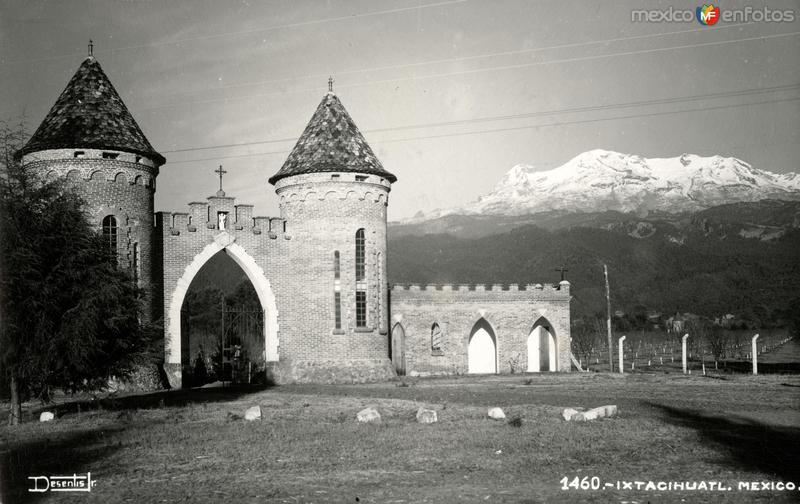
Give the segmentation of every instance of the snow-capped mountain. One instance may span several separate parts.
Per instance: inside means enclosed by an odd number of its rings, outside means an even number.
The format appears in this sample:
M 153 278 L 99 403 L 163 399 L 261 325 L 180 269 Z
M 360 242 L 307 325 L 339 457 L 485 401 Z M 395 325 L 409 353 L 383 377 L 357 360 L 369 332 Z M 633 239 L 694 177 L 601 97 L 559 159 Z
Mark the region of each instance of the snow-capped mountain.
M 755 168 L 737 158 L 716 156 L 706 157 L 688 154 L 672 158 L 649 158 L 598 149 L 582 153 L 559 167 L 545 171 L 536 171 L 529 165 L 515 165 L 500 181 L 491 192 L 464 206 L 438 210 L 416 217 L 412 221 L 426 220 L 453 214 L 520 215 L 556 210 L 590 212 L 599 212 L 609 210 L 643 213 L 653 210 L 671 212 L 696 211 L 727 203 L 750 202 L 770 198 L 788 200 L 800 200 L 800 174 L 792 172 L 781 175 Z

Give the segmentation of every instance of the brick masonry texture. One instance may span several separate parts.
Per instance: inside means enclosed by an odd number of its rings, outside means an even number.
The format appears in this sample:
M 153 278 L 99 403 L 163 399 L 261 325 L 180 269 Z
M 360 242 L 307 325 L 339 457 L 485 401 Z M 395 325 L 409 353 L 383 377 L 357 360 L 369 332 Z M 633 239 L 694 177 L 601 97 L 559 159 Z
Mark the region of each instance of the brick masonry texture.
M 278 383 L 303 382 L 358 382 L 384 380 L 395 376 L 391 327 L 403 327 L 406 373 L 467 373 L 469 338 L 479 320 L 487 321 L 495 335 L 498 373 L 527 370 L 527 339 L 535 324 L 548 324 L 557 341 L 557 371 L 570 371 L 570 287 L 567 281 L 556 286 L 454 287 L 387 286 L 387 198 L 396 177 L 385 170 L 334 93 L 326 94 L 282 169 L 270 179 L 279 198 L 280 217 L 253 217 L 253 205 L 240 204 L 222 192 L 203 201 L 189 203 L 186 213 L 152 213 L 156 179 L 164 158 L 152 148 L 95 59 L 87 58 L 21 154 L 23 162 L 49 177 L 62 177 L 86 200 L 91 222 L 100 230 L 105 216 L 116 217 L 120 266 L 132 268 L 134 244 L 139 247 L 139 284 L 149 292 L 147 316 L 164 322 L 164 370 L 171 387 L 181 387 L 183 356 L 180 309 L 194 276 L 215 253 L 226 253 L 239 264 L 251 280 L 264 309 L 264 356 L 269 376 Z M 356 281 L 356 233 L 362 228 L 365 236 L 365 280 Z M 335 253 L 340 257 L 341 328 L 335 327 Z M 365 327 L 356 327 L 356 289 L 366 291 L 367 307 Z M 441 351 L 431 349 L 431 327 L 436 322 L 442 330 Z M 228 213 L 224 229 L 219 226 L 218 213 Z
M 400 323 L 405 333 L 405 369 L 407 374 L 455 374 L 468 372 L 467 349 L 472 330 L 482 317 L 490 324 L 495 334 L 496 341 L 498 372 L 503 373 L 527 371 L 527 339 L 537 321 L 550 326 L 557 343 L 557 371 L 570 371 L 570 303 L 569 282 L 564 282 L 558 286 L 527 285 L 524 289 L 514 285 L 505 290 L 500 286 L 475 286 L 473 290 L 466 286 L 394 286 L 391 290 L 391 316 L 393 329 Z M 437 322 L 444 331 L 441 352 L 433 352 L 431 348 L 431 327 Z
M 154 182 L 158 169 L 150 159 L 121 151 L 81 149 L 83 157 L 75 158 L 76 149 L 54 149 L 23 155 L 22 162 L 48 177 L 65 177 L 69 184 L 86 202 L 90 221 L 100 232 L 103 219 L 110 215 L 115 217 L 117 224 L 117 251 L 120 265 L 130 269 L 133 265 L 134 244 L 138 244 L 139 256 L 139 285 L 147 292 L 145 316 L 158 318 L 161 307 L 155 307 L 153 293 L 160 290 L 160 279 L 154 282 L 153 213 Z M 103 154 L 117 155 L 117 159 L 103 159 Z

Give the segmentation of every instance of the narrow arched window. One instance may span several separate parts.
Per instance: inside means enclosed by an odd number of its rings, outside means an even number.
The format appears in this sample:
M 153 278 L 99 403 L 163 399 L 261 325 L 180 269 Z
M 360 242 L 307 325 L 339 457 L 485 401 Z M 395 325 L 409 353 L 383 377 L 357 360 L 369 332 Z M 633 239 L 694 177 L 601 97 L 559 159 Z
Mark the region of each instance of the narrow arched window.
M 366 260 L 365 247 L 365 231 L 364 228 L 357 230 L 355 237 L 356 281 L 356 327 L 362 328 L 367 326 L 367 312 L 366 277 L 365 258 Z
M 138 288 L 139 285 L 139 280 L 140 274 L 139 270 L 140 268 L 139 247 L 139 243 L 133 243 L 132 247 L 132 255 L 131 266 L 134 283 Z
M 441 328 L 438 323 L 434 322 L 431 328 L 431 350 L 434 355 L 441 354 L 442 350 L 442 344 L 443 334 Z
M 356 232 L 355 240 L 356 270 L 356 281 L 363 281 L 365 278 L 365 232 L 363 228 Z
M 117 225 L 116 218 L 112 215 L 107 215 L 102 222 L 102 234 L 104 241 L 110 251 L 116 256 L 117 250 Z
M 341 296 L 340 263 L 340 254 L 338 250 L 334 252 L 334 298 L 335 330 L 340 330 L 342 326 L 341 321 Z

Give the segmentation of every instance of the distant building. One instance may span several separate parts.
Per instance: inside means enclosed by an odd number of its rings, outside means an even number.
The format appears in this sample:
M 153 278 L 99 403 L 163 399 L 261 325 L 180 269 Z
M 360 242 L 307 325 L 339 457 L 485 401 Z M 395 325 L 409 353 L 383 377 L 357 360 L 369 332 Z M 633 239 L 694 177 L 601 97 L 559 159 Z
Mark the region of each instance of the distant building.
M 333 91 L 326 93 L 282 168 L 269 179 L 280 201 L 280 217 L 253 217 L 251 205 L 239 204 L 222 190 L 202 201 L 189 203 L 187 213 L 153 212 L 156 179 L 165 159 L 151 146 L 94 57 L 85 60 L 20 154 L 22 162 L 51 177 L 65 177 L 88 202 L 92 220 L 118 255 L 120 264 L 131 270 L 138 283 L 150 292 L 148 316 L 164 320 L 164 369 L 172 388 L 182 386 L 182 375 L 192 361 L 182 340 L 181 309 L 192 279 L 211 257 L 223 251 L 241 267 L 254 287 L 263 311 L 263 360 L 269 376 L 278 382 L 352 382 L 388 379 L 398 374 L 485 373 L 570 370 L 570 285 L 488 286 L 389 286 L 387 270 L 387 200 L 396 177 L 384 168 Z

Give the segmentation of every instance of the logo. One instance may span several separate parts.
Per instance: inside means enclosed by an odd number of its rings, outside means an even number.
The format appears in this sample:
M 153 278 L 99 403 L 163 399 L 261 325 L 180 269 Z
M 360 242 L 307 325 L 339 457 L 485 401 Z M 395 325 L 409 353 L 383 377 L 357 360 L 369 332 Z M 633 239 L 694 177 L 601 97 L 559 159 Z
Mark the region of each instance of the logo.
M 701 7 L 696 7 L 696 18 L 702 25 L 711 26 L 715 24 L 719 21 L 720 17 L 720 7 L 714 7 L 713 4 L 705 4 Z
M 91 479 L 91 473 L 87 472 L 85 476 L 74 474 L 71 476 L 31 476 L 27 478 L 33 481 L 33 487 L 28 489 L 29 492 L 43 493 L 48 491 L 59 492 L 90 492 L 97 482 Z

